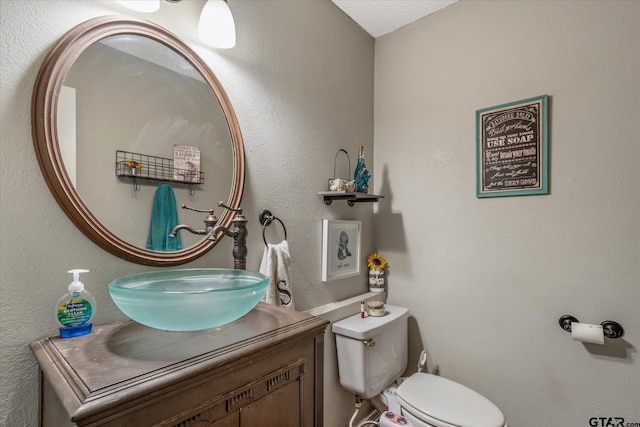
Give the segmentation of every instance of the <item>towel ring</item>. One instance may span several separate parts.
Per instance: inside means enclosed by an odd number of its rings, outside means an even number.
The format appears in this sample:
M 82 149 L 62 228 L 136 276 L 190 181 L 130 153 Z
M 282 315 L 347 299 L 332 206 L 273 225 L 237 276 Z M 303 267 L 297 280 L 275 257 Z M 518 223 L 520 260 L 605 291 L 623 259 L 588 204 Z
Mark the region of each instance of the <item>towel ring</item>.
M 263 239 L 266 247 L 268 244 L 265 233 L 266 227 L 270 225 L 274 220 L 280 223 L 284 231 L 284 240 L 287 240 L 287 233 L 286 228 L 283 222 L 279 218 L 275 216 L 268 210 L 264 210 L 259 213 L 259 220 L 263 227 L 262 226 Z

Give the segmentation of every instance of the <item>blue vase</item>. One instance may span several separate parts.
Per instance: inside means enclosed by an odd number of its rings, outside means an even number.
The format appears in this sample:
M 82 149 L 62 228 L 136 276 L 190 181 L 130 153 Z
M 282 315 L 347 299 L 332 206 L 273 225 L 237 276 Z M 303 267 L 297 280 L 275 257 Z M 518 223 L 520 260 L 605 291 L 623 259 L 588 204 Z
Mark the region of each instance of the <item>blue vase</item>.
M 363 151 L 363 146 L 360 146 L 356 167 L 354 171 L 355 191 L 362 193 L 368 193 L 368 181 L 370 178 L 370 174 L 366 167 L 364 154 Z

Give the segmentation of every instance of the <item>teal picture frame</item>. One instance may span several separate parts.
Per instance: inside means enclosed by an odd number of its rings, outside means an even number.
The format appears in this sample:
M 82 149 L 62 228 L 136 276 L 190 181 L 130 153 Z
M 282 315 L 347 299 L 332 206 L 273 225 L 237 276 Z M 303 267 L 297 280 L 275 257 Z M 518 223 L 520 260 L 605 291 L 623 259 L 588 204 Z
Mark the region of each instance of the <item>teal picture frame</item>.
M 479 198 L 549 194 L 548 157 L 548 95 L 543 95 L 482 109 L 476 111 L 476 162 L 477 168 L 476 195 Z

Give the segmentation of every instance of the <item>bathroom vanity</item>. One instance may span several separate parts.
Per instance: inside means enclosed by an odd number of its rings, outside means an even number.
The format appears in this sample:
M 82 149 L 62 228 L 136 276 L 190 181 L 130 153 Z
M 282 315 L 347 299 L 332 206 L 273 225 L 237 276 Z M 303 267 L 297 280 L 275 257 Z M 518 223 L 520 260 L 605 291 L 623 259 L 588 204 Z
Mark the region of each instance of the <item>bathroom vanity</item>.
M 275 426 L 323 426 L 323 339 L 327 321 L 320 318 L 260 303 L 251 312 L 234 322 L 214 329 L 194 332 L 170 332 L 150 328 L 131 321 L 95 326 L 92 334 L 68 339 L 50 337 L 34 341 L 30 346 L 39 364 L 41 372 L 40 399 L 40 426 L 155 426 L 170 427 L 213 426 L 217 427 L 270 425 Z

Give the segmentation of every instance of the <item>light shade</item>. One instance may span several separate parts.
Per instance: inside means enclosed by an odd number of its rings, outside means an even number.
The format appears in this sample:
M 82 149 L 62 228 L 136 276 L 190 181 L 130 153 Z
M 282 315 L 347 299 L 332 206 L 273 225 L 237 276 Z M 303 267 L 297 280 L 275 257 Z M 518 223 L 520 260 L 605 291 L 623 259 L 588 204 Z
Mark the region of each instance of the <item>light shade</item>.
M 235 25 L 231 11 L 225 0 L 208 0 L 203 9 L 200 17 L 199 26 L 199 37 L 201 41 L 211 46 L 219 48 L 231 48 L 235 46 L 236 38 Z
M 160 9 L 160 0 L 117 0 L 117 2 L 123 6 L 136 11 L 140 12 L 149 13 L 157 11 Z

